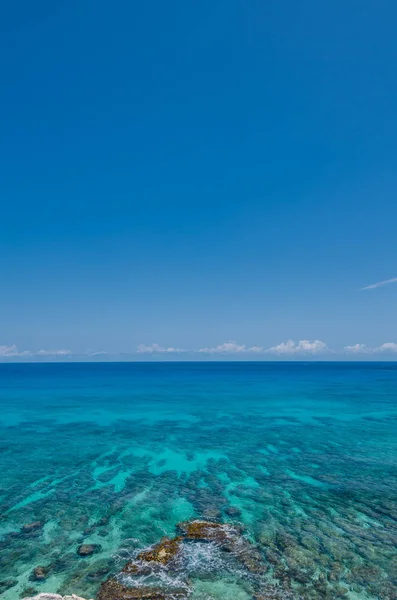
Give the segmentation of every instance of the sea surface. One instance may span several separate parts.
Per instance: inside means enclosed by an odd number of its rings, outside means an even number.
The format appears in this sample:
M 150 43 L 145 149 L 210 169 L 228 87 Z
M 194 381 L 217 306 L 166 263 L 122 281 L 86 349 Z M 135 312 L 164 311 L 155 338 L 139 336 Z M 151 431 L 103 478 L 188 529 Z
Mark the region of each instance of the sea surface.
M 0 364 L 0 593 L 3 600 L 14 600 L 32 593 L 48 591 L 94 598 L 102 581 L 120 570 L 127 560 L 165 536 L 174 537 L 178 522 L 198 518 L 237 525 L 260 557 L 262 568 L 247 568 L 211 543 L 189 544 L 177 574 L 162 573 L 160 583 L 172 593 L 173 585 L 188 581 L 191 600 L 249 600 L 256 597 L 379 599 L 397 599 L 397 363 L 218 362 L 214 363 Z M 76 551 L 82 543 L 94 545 L 95 554 L 81 558 Z M 31 573 L 36 566 L 44 566 L 46 579 L 37 582 Z M 40 522 L 28 532 L 22 526 Z

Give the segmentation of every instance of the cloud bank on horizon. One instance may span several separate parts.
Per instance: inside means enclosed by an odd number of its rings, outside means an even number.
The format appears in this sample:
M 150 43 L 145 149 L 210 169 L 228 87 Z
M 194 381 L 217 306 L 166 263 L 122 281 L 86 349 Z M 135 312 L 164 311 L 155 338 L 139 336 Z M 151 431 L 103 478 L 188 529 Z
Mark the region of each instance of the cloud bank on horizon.
M 360 291 L 364 291 L 374 289 L 385 286 L 386 285 L 394 283 L 397 283 L 397 277 L 395 278 L 393 278 L 381 281 L 374 284 L 369 285 L 362 288 L 361 289 Z
M 103 355 L 108 355 L 108 353 L 104 351 L 87 351 L 82 354 L 75 354 L 72 350 L 63 348 L 51 350 L 44 349 L 34 350 L 24 350 L 20 351 L 14 343 L 13 345 L 0 345 L 0 359 L 5 358 L 20 358 L 51 357 L 59 358 L 66 357 L 78 356 L 93 357 Z
M 73 354 L 71 350 L 66 349 L 62 349 L 50 350 L 41 349 L 37 351 L 27 350 L 19 351 L 15 344 L 10 346 L 4 345 L 0 346 L 0 357 L 31 357 L 62 356 L 69 356 Z
M 231 354 L 251 352 L 258 353 L 262 352 L 264 348 L 257 346 L 248 347 L 245 345 L 240 345 L 235 341 L 230 341 L 219 345 L 215 347 L 205 348 L 201 348 L 197 351 L 200 353 L 207 354 Z
M 361 343 L 357 343 L 345 346 L 341 349 L 335 349 L 330 347 L 324 342 L 318 339 L 312 340 L 307 339 L 296 341 L 289 339 L 274 346 L 267 347 L 259 346 L 248 346 L 244 344 L 240 344 L 233 340 L 225 342 L 216 346 L 196 349 L 186 349 L 163 346 L 157 343 L 147 344 L 139 344 L 135 352 L 125 353 L 109 353 L 105 351 L 88 350 L 82 353 L 77 353 L 65 348 L 50 350 L 43 349 L 35 350 L 19 350 L 16 345 L 0 345 L 0 360 L 19 359 L 84 359 L 106 356 L 117 360 L 117 357 L 125 357 L 137 355 L 156 356 L 188 355 L 225 357 L 230 356 L 256 356 L 284 358 L 303 357 L 343 356 L 374 355 L 397 355 L 397 342 L 386 342 L 378 346 L 371 346 Z
M 337 355 L 393 353 L 397 353 L 397 343 L 391 342 L 384 343 L 379 346 L 373 347 L 360 343 L 345 346 L 342 350 L 336 350 L 331 348 L 324 342 L 320 340 L 300 340 L 296 342 L 290 339 L 277 345 L 267 348 L 260 346 L 248 346 L 244 344 L 240 344 L 232 340 L 213 347 L 206 347 L 195 350 L 180 349 L 171 347 L 165 348 L 155 343 L 148 345 L 139 345 L 137 349 L 137 353 L 155 354 L 170 353 L 185 353 L 207 355 L 244 355 L 248 354 L 257 355 L 293 356 L 300 355 L 305 356 L 330 354 Z
M 141 354 L 145 354 L 166 353 L 170 354 L 175 353 L 182 353 L 188 351 L 180 348 L 168 347 L 165 348 L 156 343 L 147 345 L 143 344 L 139 344 L 137 348 L 136 353 Z
M 279 344 L 275 346 L 271 347 L 266 350 L 267 353 L 281 355 L 285 354 L 289 355 L 298 354 L 316 354 L 320 353 L 329 352 L 330 350 L 327 345 L 323 342 L 319 340 L 301 340 L 297 342 L 297 343 L 290 339 L 287 341 Z

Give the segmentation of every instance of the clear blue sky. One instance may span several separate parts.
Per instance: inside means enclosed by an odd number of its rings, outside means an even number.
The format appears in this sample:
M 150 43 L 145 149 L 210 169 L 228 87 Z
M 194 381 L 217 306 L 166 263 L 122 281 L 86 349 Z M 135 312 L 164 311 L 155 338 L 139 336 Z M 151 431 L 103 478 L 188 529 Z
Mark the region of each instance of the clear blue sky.
M 273 347 L 289 340 L 318 340 L 340 353 L 346 345 L 366 344 L 364 355 L 385 343 L 397 343 L 397 282 L 363 291 L 359 288 L 397 277 L 397 69 L 396 3 L 389 0 L 216 1 L 149 0 L 145 2 L 89 0 L 62 2 L 16 0 L 3 6 L 0 24 L 1 68 L 0 183 L 1 205 L 0 232 L 0 359 L 67 349 L 73 356 L 102 350 L 113 356 L 134 354 L 138 345 L 160 345 L 138 355 L 149 359 L 160 348 L 210 349 L 229 341 L 247 347 Z

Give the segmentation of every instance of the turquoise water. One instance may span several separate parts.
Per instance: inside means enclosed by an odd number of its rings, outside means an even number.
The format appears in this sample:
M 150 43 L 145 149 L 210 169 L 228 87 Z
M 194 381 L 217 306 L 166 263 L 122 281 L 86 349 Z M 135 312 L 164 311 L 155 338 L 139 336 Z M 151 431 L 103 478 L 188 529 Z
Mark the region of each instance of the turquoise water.
M 0 365 L 0 591 L 4 600 L 16 600 L 29 590 L 71 593 L 93 598 L 103 580 L 120 569 L 129 558 L 165 535 L 174 536 L 177 522 L 196 517 L 242 524 L 245 536 L 260 553 L 264 571 L 251 573 L 227 559 L 209 543 L 189 546 L 181 577 L 190 576 L 192 598 L 248 600 L 269 584 L 301 598 L 397 599 L 397 363 L 189 363 L 125 364 L 14 364 Z M 84 559 L 76 554 L 80 543 L 96 544 L 96 553 Z M 39 566 L 49 567 L 44 581 L 32 581 L 32 568 Z M 29 533 L 21 532 L 23 525 L 38 521 L 42 524 Z

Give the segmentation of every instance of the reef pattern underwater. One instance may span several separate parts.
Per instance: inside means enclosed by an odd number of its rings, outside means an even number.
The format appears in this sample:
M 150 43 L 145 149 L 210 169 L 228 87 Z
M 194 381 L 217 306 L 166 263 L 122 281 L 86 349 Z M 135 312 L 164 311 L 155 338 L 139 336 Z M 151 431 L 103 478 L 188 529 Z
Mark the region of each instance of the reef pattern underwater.
M 166 598 L 245 600 L 268 598 L 397 600 L 397 363 L 204 362 L 176 363 L 4 364 L 0 366 L 0 591 L 3 600 L 14 600 L 43 592 L 107 598 L 105 591 L 118 584 L 144 590 L 150 585 L 163 590 Z M 180 535 L 181 524 L 201 519 L 236 533 L 232 546 L 219 539 L 192 539 Z M 126 564 L 157 555 L 157 568 L 126 568 Z M 178 543 L 178 559 L 170 567 L 164 559 L 174 547 Z

